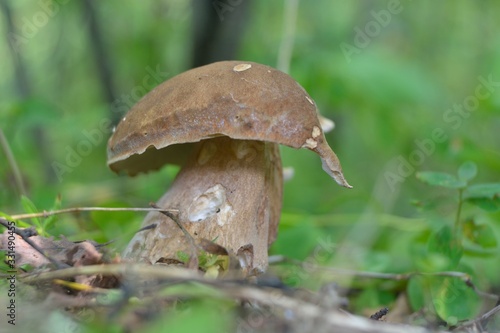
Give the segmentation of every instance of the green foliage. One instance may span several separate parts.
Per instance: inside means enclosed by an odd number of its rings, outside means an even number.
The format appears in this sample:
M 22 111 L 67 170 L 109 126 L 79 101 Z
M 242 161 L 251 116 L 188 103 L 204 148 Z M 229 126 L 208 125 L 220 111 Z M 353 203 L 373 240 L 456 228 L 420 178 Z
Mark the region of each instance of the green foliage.
M 463 230 L 464 241 L 463 239 L 464 251 L 469 255 L 476 255 L 480 257 L 490 256 L 495 255 L 498 251 L 498 242 L 493 227 L 488 224 L 484 224 L 478 223 L 474 218 L 469 218 L 464 221 Z
M 28 214 L 36 214 L 39 212 L 31 200 L 23 195 L 22 197 L 21 195 L 21 203 L 23 207 L 25 212 Z M 44 229 L 42 225 L 41 219 L 38 217 L 34 217 L 30 219 L 32 221 L 32 225 L 36 227 L 39 234 L 45 236 Z
M 416 310 L 426 307 L 434 310 L 439 317 L 453 325 L 459 320 L 471 319 L 479 312 L 481 301 L 477 293 L 460 278 L 449 276 L 440 276 L 440 272 L 453 271 L 464 272 L 470 275 L 472 282 L 477 281 L 477 272 L 464 264 L 462 259 L 464 255 L 473 255 L 479 257 L 484 257 L 498 253 L 498 243 L 493 231 L 492 226 L 476 222 L 476 217 L 461 218 L 463 206 L 466 202 L 477 204 L 469 198 L 492 199 L 498 194 L 496 184 L 469 185 L 469 182 L 477 176 L 477 166 L 471 162 L 466 162 L 459 167 L 457 176 L 445 173 L 435 172 L 421 172 L 417 174 L 417 178 L 427 184 L 458 191 L 458 198 L 457 209 L 453 226 L 445 225 L 431 234 L 428 240 L 426 251 L 422 251 L 417 255 L 427 258 L 426 265 L 420 265 L 420 272 L 425 272 L 431 274 L 418 277 L 409 282 L 407 290 L 412 307 Z
M 426 308 L 426 313 L 433 314 L 451 325 L 461 320 L 474 318 L 484 302 L 474 289 L 470 287 L 469 281 L 479 289 L 488 288 L 491 284 L 497 285 L 496 279 L 485 279 L 485 275 L 496 276 L 496 268 L 483 262 L 499 259 L 498 226 L 491 211 L 480 209 L 470 198 L 493 200 L 498 194 L 496 183 L 478 185 L 471 183 L 478 175 L 476 164 L 467 161 L 459 167 L 456 175 L 440 172 L 420 172 L 415 176 L 428 186 L 421 196 L 433 204 L 418 205 L 419 217 L 410 219 L 399 216 L 367 212 L 359 214 L 338 214 L 318 215 L 285 213 L 282 217 L 280 234 L 272 249 L 272 253 L 281 254 L 301 260 L 303 264 L 282 264 L 279 271 L 285 282 L 291 286 L 315 289 L 332 280 L 361 292 L 350 298 L 352 309 L 358 313 L 368 308 L 374 309 L 393 304 L 398 293 L 405 289 L 411 308 L 416 311 Z M 402 282 L 354 278 L 334 273 L 336 267 L 368 272 L 411 274 Z M 321 272 L 321 266 L 334 267 L 333 272 Z
M 481 303 L 480 299 L 476 292 L 472 289 L 462 280 L 458 278 L 433 275 L 428 276 L 415 276 L 408 282 L 407 291 L 410 304 L 413 309 L 419 309 L 426 308 L 436 313 L 443 320 L 452 325 L 456 324 L 458 320 L 462 320 L 474 317 L 478 313 Z
M 458 179 L 459 179 L 464 182 L 467 182 L 471 180 L 476 177 L 477 173 L 477 168 L 476 164 L 470 161 L 464 163 L 459 167 L 458 172 Z
M 430 185 L 436 186 L 440 186 L 452 189 L 463 188 L 466 186 L 466 182 L 462 180 L 457 179 L 457 177 L 453 175 L 447 173 L 437 172 L 417 172 L 417 178 L 421 181 Z
M 7 263 L 7 251 L 5 250 L 0 250 L 0 273 L 6 274 L 7 272 L 7 271 L 11 270 L 10 266 Z M 4 285 L 6 283 L 5 279 L 1 279 L 0 282 L 0 286 Z
M 174 311 L 161 318 L 146 329 L 145 333 L 164 333 L 205 332 L 210 333 L 227 332 L 231 331 L 232 324 L 231 312 L 223 302 L 215 300 L 207 299 L 203 300 L 190 301 L 184 310 Z
M 437 265 L 430 270 L 436 272 L 454 270 L 458 265 L 463 253 L 463 247 L 459 240 L 455 235 L 455 234 L 449 226 L 444 226 L 436 233 L 432 234 L 428 242 L 426 255 L 444 259 L 440 261 L 436 260 L 441 263 Z
M 103 211 L 93 211 L 85 218 L 85 223 L 83 227 L 80 227 L 79 238 L 92 239 L 97 242 L 104 243 L 108 241 L 113 241 L 112 246 L 116 252 L 125 247 L 131 236 L 135 232 L 140 228 L 140 220 L 143 216 L 130 211 L 117 212 Z M 118 199 L 101 202 L 100 207 L 130 207 L 129 203 Z
M 216 277 L 219 271 L 220 272 L 227 270 L 228 266 L 229 260 L 228 256 L 224 255 L 219 255 L 208 253 L 204 251 L 200 251 L 197 258 L 198 260 L 198 267 L 204 271 L 210 274 L 214 273 Z M 187 253 L 182 251 L 178 251 L 177 256 L 180 261 L 184 263 L 189 263 L 191 256 Z
M 54 225 L 57 220 L 57 215 L 53 214 L 46 217 L 34 217 L 30 218 L 31 226 L 36 228 L 38 234 L 45 237 L 51 235 L 51 230 L 54 229 Z M 21 203 L 24 209 L 25 213 L 30 214 L 36 214 L 40 213 L 40 212 L 32 201 L 26 196 L 22 195 L 20 199 L 21 199 Z M 57 210 L 61 208 L 61 197 L 59 194 L 56 198 L 52 207 L 50 210 Z
M 464 199 L 468 202 L 473 204 L 487 211 L 494 212 L 500 210 L 500 183 L 489 183 L 485 184 L 475 184 L 470 186 L 465 190 L 464 195 Z

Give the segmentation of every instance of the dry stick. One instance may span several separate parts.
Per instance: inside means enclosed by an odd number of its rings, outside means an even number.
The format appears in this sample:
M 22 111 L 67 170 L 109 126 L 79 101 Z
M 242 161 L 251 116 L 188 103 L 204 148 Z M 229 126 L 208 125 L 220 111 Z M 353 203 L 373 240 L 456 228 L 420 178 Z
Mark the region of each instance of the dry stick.
M 1 225 L 8 229 L 14 231 L 12 232 L 17 233 L 21 231 L 24 232 L 25 236 L 28 237 L 39 235 L 34 227 L 22 229 L 17 227 L 13 225 L 12 226 L 12 222 L 3 217 L 0 217 L 0 225 Z
M 411 333 L 426 333 L 430 332 L 426 328 L 397 324 L 393 324 L 377 321 L 354 315 L 347 315 L 339 311 L 327 310 L 318 305 L 282 294 L 277 294 L 275 290 L 268 291 L 264 289 L 247 286 L 243 287 L 224 287 L 223 291 L 234 297 L 242 299 L 250 299 L 264 304 L 269 306 L 273 306 L 292 311 L 293 317 L 301 321 L 306 318 L 314 320 L 314 328 L 308 327 L 308 331 L 325 332 L 338 332 L 365 333 L 379 332 L 380 333 L 398 333 L 402 332 Z M 435 333 L 440 333 L 443 331 L 432 331 Z
M 137 276 L 146 277 L 152 279 L 179 279 L 189 281 L 209 281 L 200 274 L 194 271 L 178 267 L 168 267 L 142 264 L 122 263 L 120 264 L 94 265 L 73 267 L 46 272 L 33 273 L 29 273 L 18 275 L 19 279 L 26 283 L 35 283 L 41 281 L 56 279 L 62 279 L 82 275 L 92 275 L 99 274 L 104 275 L 127 276 Z
M 17 220 L 38 217 L 43 217 L 45 218 L 52 215 L 77 212 L 86 211 L 143 211 L 147 212 L 151 211 L 166 212 L 178 212 L 178 210 L 172 209 L 150 208 L 119 208 L 97 207 L 73 207 L 75 208 L 70 208 L 51 211 L 43 211 L 43 213 L 22 214 L 14 215 L 9 216 L 13 219 Z
M 479 325 L 482 327 L 486 326 L 485 324 L 487 323 L 492 316 L 499 312 L 500 312 L 500 304 L 498 305 L 497 305 L 492 309 L 474 320 L 468 321 L 457 327 L 456 330 L 460 331 L 460 330 L 470 326 Z
M 5 136 L 2 129 L 0 127 L 0 146 L 4 152 L 8 163 L 13 173 L 15 182 L 17 187 L 20 194 L 26 195 L 26 191 L 19 168 Z
M 247 285 L 241 286 L 229 281 L 208 279 L 194 271 L 176 267 L 164 267 L 140 264 L 113 264 L 109 265 L 99 265 L 75 267 L 55 271 L 38 273 L 31 273 L 19 275 L 21 282 L 30 283 L 58 278 L 66 278 L 81 275 L 92 275 L 97 274 L 106 275 L 137 276 L 150 279 L 164 279 L 181 280 L 187 282 L 195 281 L 216 287 L 222 292 L 228 296 L 244 300 L 249 299 L 268 305 L 291 310 L 296 318 L 306 318 L 320 320 L 322 324 L 330 328 L 328 331 L 340 330 L 359 333 L 368 332 L 397 333 L 401 332 L 416 333 L 423 333 L 430 332 L 423 328 L 378 322 L 357 316 L 350 316 L 334 311 L 327 311 L 318 305 L 291 297 L 278 292 L 274 289 L 263 288 Z

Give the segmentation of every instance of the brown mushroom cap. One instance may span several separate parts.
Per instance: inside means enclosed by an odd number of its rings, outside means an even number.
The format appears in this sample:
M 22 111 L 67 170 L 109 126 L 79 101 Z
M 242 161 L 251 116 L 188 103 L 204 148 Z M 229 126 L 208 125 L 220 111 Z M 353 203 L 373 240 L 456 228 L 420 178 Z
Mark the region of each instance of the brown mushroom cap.
M 108 165 L 115 173 L 123 170 L 131 175 L 156 169 L 167 163 L 183 164 L 193 145 L 182 145 L 220 136 L 227 136 L 234 139 L 268 141 L 296 148 L 304 147 L 314 151 L 322 157 L 323 167 L 339 184 L 349 187 L 343 178 L 338 160 L 326 142 L 318 117 L 316 105 L 312 99 L 302 87 L 288 75 L 271 67 L 251 62 L 235 61 L 222 61 L 186 71 L 162 83 L 142 98 L 128 113 L 118 125 L 108 143 Z

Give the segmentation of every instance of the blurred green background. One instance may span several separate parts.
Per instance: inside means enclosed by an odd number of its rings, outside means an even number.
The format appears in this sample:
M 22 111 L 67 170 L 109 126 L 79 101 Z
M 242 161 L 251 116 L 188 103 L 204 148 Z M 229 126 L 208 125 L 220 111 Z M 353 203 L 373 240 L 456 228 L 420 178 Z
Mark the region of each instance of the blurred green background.
M 175 175 L 176 167 L 167 167 L 156 173 L 130 178 L 113 174 L 106 166 L 106 144 L 112 125 L 151 87 L 144 80 L 155 73 L 156 84 L 203 62 L 228 54 L 237 59 L 250 60 L 286 70 L 310 93 L 325 116 L 335 121 L 336 127 L 326 138 L 341 160 L 346 177 L 355 189 L 340 188 L 322 171 L 320 159 L 310 151 L 282 148 L 284 165 L 293 167 L 296 175 L 285 184 L 283 213 L 280 235 L 272 251 L 303 259 L 321 242 L 334 241 L 337 265 L 377 270 L 402 271 L 411 268 L 404 250 L 423 230 L 434 229 L 432 220 L 422 218 L 421 207 L 447 197 L 430 215 L 441 216 L 444 222 L 455 210 L 454 195 L 419 183 L 415 177 L 415 171 L 428 170 L 453 172 L 465 161 L 474 161 L 479 169 L 478 182 L 498 182 L 500 177 L 500 28 L 498 1 L 364 1 L 338 0 L 292 1 L 264 0 L 203 1 L 166 0 L 141 2 L 105 1 L 2 1 L 0 59 L 2 74 L 0 78 L 0 124 L 20 170 L 26 194 L 40 210 L 50 209 L 57 195 L 62 195 L 62 207 L 89 206 L 144 207 L 161 196 Z M 115 250 L 120 250 L 140 224 L 143 213 L 97 213 L 61 216 L 53 228 L 53 234 L 64 233 L 72 239 L 92 238 L 101 241 L 116 239 Z M 12 214 L 23 212 L 13 171 L 2 152 L 0 156 L 0 211 Z M 487 221 L 499 231 L 498 215 L 488 215 Z M 209 16 L 216 20 L 204 27 Z M 80 158 L 68 157 L 78 150 Z

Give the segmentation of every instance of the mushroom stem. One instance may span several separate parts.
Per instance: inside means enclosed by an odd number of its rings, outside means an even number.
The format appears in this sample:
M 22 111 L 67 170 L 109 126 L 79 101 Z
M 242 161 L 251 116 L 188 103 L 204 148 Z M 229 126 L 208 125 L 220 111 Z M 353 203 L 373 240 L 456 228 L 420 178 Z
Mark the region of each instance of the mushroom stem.
M 264 271 L 267 267 L 268 247 L 275 239 L 280 215 L 282 200 L 282 176 L 281 161 L 277 144 L 267 142 L 243 140 L 234 140 L 224 136 L 202 141 L 197 143 L 192 155 L 180 171 L 170 188 L 156 204 L 162 208 L 174 208 L 179 210 L 179 220 L 185 228 L 196 240 L 207 239 L 225 247 L 228 252 L 239 256 L 244 270 L 251 274 Z M 124 252 L 124 257 L 136 261 L 155 263 L 160 259 L 178 259 L 178 251 L 190 253 L 190 243 L 176 225 L 166 217 L 156 212 L 151 212 L 145 217 L 142 227 L 155 223 L 157 227 L 139 232 L 132 239 Z

